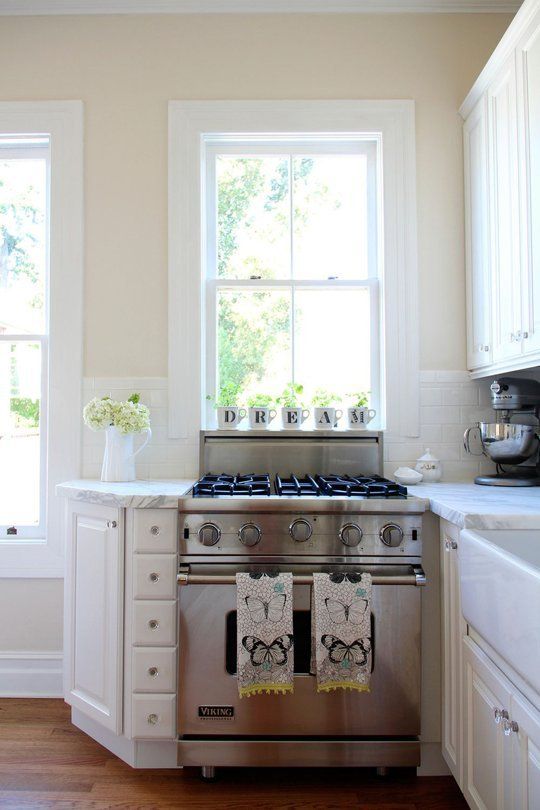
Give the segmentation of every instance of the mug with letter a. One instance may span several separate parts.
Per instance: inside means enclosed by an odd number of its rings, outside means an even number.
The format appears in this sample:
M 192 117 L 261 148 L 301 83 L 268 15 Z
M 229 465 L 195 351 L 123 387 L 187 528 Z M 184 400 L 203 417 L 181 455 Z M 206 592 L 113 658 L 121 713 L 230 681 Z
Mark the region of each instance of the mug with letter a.
M 376 411 L 367 407 L 352 407 L 347 409 L 348 411 L 348 423 L 350 429 L 364 429 L 370 421 L 376 416 Z
M 249 407 L 249 421 L 251 429 L 266 429 L 271 422 L 277 415 L 277 410 L 267 407 Z
M 247 415 L 247 411 L 243 408 L 239 408 L 235 406 L 229 406 L 225 407 L 217 407 L 218 427 L 220 429 L 233 429 L 237 428 L 240 422 Z
M 331 407 L 314 407 L 314 418 L 315 428 L 320 430 L 336 428 L 339 420 L 343 414 L 342 410 Z
M 311 412 L 307 409 L 303 409 L 300 407 L 282 407 L 281 411 L 282 415 L 282 423 L 284 429 L 299 429 L 302 424 L 308 417 Z

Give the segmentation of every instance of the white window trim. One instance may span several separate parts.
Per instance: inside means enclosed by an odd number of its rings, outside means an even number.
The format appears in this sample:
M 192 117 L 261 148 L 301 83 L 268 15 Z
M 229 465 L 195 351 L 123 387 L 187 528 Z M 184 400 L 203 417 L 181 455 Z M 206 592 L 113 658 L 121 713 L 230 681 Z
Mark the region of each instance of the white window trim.
M 81 440 L 82 322 L 83 262 L 83 107 L 80 101 L 46 101 L 42 102 L 0 102 L 0 134 L 46 134 L 50 136 L 51 151 L 50 222 L 49 340 L 46 511 L 46 537 L 37 539 L 0 540 L 0 577 L 64 577 L 62 522 L 63 500 L 55 495 L 56 485 L 64 480 L 76 478 L 80 475 Z
M 415 133 L 413 101 L 169 101 L 169 433 L 171 437 L 194 439 L 201 425 L 201 389 L 204 360 L 201 347 L 202 270 L 205 247 L 201 223 L 204 176 L 202 168 L 203 139 L 210 134 L 217 135 L 251 133 L 274 135 L 283 133 L 352 135 L 365 134 L 382 140 L 382 183 L 384 203 L 382 215 L 382 252 L 384 267 L 381 288 L 384 310 L 381 314 L 381 346 L 385 364 L 381 385 L 381 399 L 386 402 L 386 432 L 391 435 L 412 437 L 419 435 L 419 367 Z

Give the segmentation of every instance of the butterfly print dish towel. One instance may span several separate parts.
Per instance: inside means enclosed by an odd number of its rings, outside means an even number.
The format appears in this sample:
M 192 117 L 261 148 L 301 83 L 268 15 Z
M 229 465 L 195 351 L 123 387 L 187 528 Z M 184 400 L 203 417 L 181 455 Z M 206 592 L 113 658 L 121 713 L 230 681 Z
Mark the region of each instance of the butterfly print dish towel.
M 312 604 L 312 666 L 317 678 L 317 692 L 327 692 L 338 689 L 369 691 L 371 667 L 371 605 L 372 579 L 370 574 L 337 574 L 315 573 L 313 579 Z
M 285 694 L 293 691 L 293 623 L 292 594 L 293 582 L 291 573 L 281 573 L 276 576 L 275 572 L 270 576 L 266 575 L 242 573 L 236 574 L 237 596 L 237 678 L 240 698 L 260 694 Z

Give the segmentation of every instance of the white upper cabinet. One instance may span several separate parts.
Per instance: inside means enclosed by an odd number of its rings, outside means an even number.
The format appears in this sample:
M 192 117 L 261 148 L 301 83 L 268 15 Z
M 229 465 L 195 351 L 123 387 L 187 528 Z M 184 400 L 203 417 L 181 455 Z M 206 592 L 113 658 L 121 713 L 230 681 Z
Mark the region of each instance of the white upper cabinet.
M 468 327 L 468 366 L 474 377 L 540 365 L 540 0 L 526 0 L 462 106 L 461 111 L 465 120 L 464 133 L 466 244 Z

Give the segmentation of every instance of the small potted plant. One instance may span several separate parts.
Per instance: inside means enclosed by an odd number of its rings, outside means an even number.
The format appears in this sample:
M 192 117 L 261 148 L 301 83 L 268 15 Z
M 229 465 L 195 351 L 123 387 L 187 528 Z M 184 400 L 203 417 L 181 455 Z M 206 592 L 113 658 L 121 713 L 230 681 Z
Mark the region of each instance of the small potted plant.
M 134 457 L 146 446 L 151 437 L 149 409 L 140 402 L 140 395 L 134 393 L 125 401 L 115 401 L 110 397 L 94 398 L 83 408 L 83 416 L 85 424 L 94 431 L 104 430 L 106 437 L 105 449 L 100 480 L 108 482 L 124 482 L 136 480 Z M 135 452 L 133 448 L 133 435 L 146 432 L 146 439 Z
M 273 403 L 273 399 L 271 395 L 263 393 L 257 393 L 248 398 L 249 414 L 249 421 L 251 429 L 266 429 L 277 414 L 277 411 L 271 407 Z
M 218 429 L 236 429 L 241 421 L 245 418 L 247 412 L 244 408 L 238 407 L 238 398 L 239 392 L 238 385 L 229 381 L 220 386 L 218 397 L 208 394 L 207 399 L 213 401 L 217 413 Z
M 376 416 L 376 410 L 368 408 L 368 396 L 369 392 L 355 392 L 347 395 L 351 403 L 350 407 L 347 408 L 348 420 L 348 425 L 350 429 L 364 429 L 370 421 Z
M 304 408 L 301 399 L 303 392 L 303 385 L 291 382 L 287 385 L 282 393 L 277 399 L 277 404 L 281 405 L 282 424 L 284 429 L 298 429 L 305 420 L 309 417 L 310 411 Z
M 317 389 L 312 398 L 315 429 L 321 430 L 334 428 L 343 414 L 342 409 L 336 409 L 335 404 L 342 399 L 338 396 L 323 389 Z

